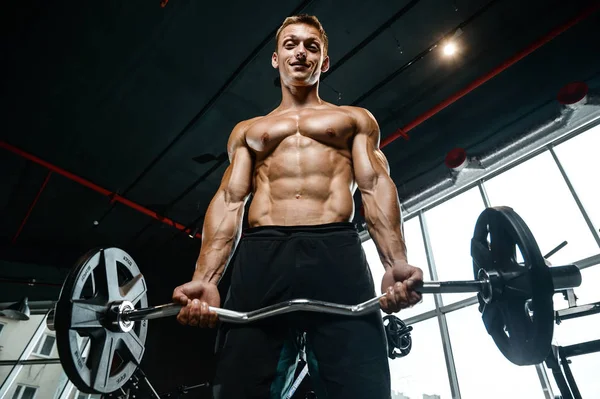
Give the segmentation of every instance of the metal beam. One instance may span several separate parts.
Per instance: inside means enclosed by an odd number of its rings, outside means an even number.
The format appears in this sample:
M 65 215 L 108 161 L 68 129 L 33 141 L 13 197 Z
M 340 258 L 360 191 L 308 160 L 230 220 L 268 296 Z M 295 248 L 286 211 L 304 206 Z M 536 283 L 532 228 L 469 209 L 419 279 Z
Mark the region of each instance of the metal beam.
M 54 364 L 60 364 L 60 358 L 49 358 L 47 359 L 41 358 L 39 359 L 26 359 L 4 360 L 0 360 L 0 366 L 28 365 Z
M 441 294 L 434 294 L 435 307 L 435 314 L 437 315 L 445 358 L 452 398 L 457 399 L 461 398 L 458 379 L 450 340 L 446 317 L 441 311 L 443 304 Z M 419 218 L 428 265 L 432 280 L 438 281 L 438 277 L 432 248 L 428 230 L 424 213 L 420 210 Z
M 582 259 L 573 263 L 574 264 L 582 270 L 586 268 L 600 264 L 600 253 L 595 255 Z
M 491 207 L 491 203 L 488 196 L 487 192 L 485 188 L 483 180 L 479 180 L 478 185 L 479 190 L 482 197 L 482 199 L 486 208 L 490 208 Z

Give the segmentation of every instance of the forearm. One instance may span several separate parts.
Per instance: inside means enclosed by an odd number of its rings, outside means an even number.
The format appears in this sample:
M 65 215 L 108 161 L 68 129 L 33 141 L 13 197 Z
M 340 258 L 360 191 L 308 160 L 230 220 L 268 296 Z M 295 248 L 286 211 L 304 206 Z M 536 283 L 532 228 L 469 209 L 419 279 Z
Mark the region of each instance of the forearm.
M 407 252 L 401 226 L 401 212 L 396 188 L 390 177 L 385 175 L 377 178 L 375 184 L 368 190 L 362 191 L 362 198 L 368 230 L 375 243 L 380 257 L 384 267 L 391 267 L 397 262 L 407 262 Z
M 245 200 L 232 200 L 225 190 L 220 190 L 211 202 L 207 211 L 204 223 L 202 235 L 202 244 L 199 256 L 196 263 L 196 268 L 193 276 L 193 280 L 202 280 L 217 284 L 223 273 L 234 252 L 241 234 Z

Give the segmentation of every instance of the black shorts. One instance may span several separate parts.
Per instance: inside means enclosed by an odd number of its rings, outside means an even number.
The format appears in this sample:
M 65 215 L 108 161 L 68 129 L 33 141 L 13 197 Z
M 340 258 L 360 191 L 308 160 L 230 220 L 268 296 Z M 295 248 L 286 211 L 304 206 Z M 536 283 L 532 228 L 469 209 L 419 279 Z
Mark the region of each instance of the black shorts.
M 299 353 L 299 342 L 305 343 L 311 385 L 319 399 L 390 399 L 390 378 L 386 341 L 380 312 L 374 312 L 360 317 L 323 314 L 311 312 L 295 312 L 266 319 L 250 324 L 220 324 L 217 342 L 217 366 L 213 389 L 215 399 L 286 398 L 292 384 Z M 223 304 L 224 308 L 240 311 L 249 311 L 291 299 L 306 298 L 344 304 L 356 304 L 375 297 L 374 284 L 357 231 L 351 223 L 334 223 L 316 226 L 264 226 L 245 230 L 232 265 L 231 286 Z

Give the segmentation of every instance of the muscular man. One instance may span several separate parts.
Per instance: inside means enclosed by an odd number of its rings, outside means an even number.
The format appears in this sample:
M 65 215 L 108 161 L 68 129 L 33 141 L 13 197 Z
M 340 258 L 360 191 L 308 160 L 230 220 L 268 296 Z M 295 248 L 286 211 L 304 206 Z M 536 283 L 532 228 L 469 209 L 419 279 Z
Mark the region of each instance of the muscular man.
M 388 314 L 420 302 L 421 295 L 415 290 L 422 281 L 422 270 L 407 263 L 406 250 L 401 232 L 401 218 L 397 191 L 390 177 L 386 158 L 379 149 L 380 132 L 376 121 L 370 112 L 362 108 L 333 105 L 322 100 L 318 93 L 320 75 L 330 68 L 327 37 L 317 17 L 302 15 L 287 18 L 277 32 L 277 47 L 272 56 L 272 66 L 279 71 L 282 94 L 281 104 L 267 115 L 240 122 L 233 130 L 228 141 L 230 164 L 206 213 L 201 248 L 192 281 L 174 289 L 173 300 L 184 305 L 178 316 L 179 323 L 203 327 L 216 327 L 217 315 L 208 311 L 208 305 L 246 312 L 293 298 L 307 298 L 345 304 L 355 304 L 372 298 L 376 292 L 357 231 L 351 222 L 354 212 L 353 194 L 357 187 L 361 192 L 367 226 L 386 271 L 381 284 L 381 308 Z M 384 399 L 390 397 L 390 380 L 385 338 L 379 312 L 356 318 L 308 313 L 288 314 L 248 325 L 221 324 L 219 332 L 218 359 L 214 388 L 215 398 L 283 398 L 290 387 L 297 358 L 299 337 L 304 338 L 311 382 L 319 399 L 332 398 Z M 222 305 L 217 284 L 237 247 L 230 289 Z M 246 201 L 253 196 L 248 215 L 249 228 L 241 232 Z

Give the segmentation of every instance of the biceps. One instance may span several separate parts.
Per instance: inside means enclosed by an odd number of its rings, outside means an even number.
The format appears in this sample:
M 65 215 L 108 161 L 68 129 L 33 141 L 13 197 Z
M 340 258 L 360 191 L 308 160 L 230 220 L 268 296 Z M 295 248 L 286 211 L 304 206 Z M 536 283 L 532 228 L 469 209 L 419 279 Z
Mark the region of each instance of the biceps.
M 232 203 L 243 202 L 251 192 L 252 188 L 253 162 L 250 152 L 247 148 L 238 148 L 232 158 L 232 162 L 231 163 L 225 172 L 222 180 L 220 189 L 222 190 L 224 197 L 226 203 Z
M 353 148 L 353 161 L 355 178 L 359 189 L 363 191 L 373 189 L 376 185 L 379 178 L 384 177 L 389 177 L 389 165 L 384 154 L 377 148 L 373 144 L 366 136 L 360 135 L 355 138 L 355 142 Z

